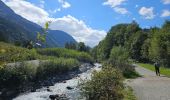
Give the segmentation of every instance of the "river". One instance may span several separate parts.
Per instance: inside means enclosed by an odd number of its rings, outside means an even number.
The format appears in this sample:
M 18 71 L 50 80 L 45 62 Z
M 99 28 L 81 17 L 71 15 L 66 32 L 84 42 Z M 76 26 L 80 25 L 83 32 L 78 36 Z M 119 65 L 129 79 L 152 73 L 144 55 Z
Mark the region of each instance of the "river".
M 91 78 L 91 74 L 94 70 L 98 71 L 101 70 L 101 64 L 96 63 L 95 65 L 94 63 L 95 66 L 86 71 L 82 73 L 78 74 L 78 77 L 75 77 L 71 79 L 64 81 L 66 82 L 55 83 L 54 86 L 44 87 L 40 89 L 38 89 L 34 92 L 25 93 L 21 94 L 12 100 L 50 100 L 49 96 L 52 95 L 60 94 L 64 94 L 69 100 L 78 100 L 83 99 L 80 94 L 80 90 L 77 88 L 78 84 L 79 83 L 81 79 L 89 79 Z M 70 88 L 72 89 L 68 89 L 68 87 Z

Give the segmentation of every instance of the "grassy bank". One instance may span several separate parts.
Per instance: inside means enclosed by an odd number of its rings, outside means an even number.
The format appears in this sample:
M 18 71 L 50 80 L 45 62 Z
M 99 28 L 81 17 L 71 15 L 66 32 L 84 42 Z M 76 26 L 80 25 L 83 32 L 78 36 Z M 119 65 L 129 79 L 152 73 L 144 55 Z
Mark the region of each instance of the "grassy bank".
M 162 67 L 161 65 L 160 69 L 160 73 L 163 75 L 167 75 L 166 76 L 170 77 L 170 69 L 168 68 Z M 150 64 L 140 63 L 136 63 L 139 65 L 142 67 L 143 67 L 150 70 L 155 71 L 155 69 L 154 65 Z
M 67 49 L 63 48 L 46 48 L 44 49 L 37 49 L 37 53 L 40 55 L 47 56 L 59 57 L 68 58 L 73 58 L 83 62 L 93 62 L 93 58 L 87 53 L 85 52 L 81 52 L 74 50 Z
M 30 50 L 25 48 L 19 47 L 9 44 L 1 42 L 0 43 L 0 65 L 4 64 L 5 63 L 15 62 L 31 60 L 37 60 L 37 59 L 41 60 L 45 60 L 59 58 L 72 58 L 77 60 L 81 62 L 93 62 L 93 58 L 87 53 L 74 50 L 67 49 L 63 48 L 52 48 L 42 49 L 44 48 L 40 49 L 32 49 Z
M 47 77 L 63 73 L 67 72 L 76 68 L 83 62 L 88 62 L 92 63 L 93 61 L 92 57 L 87 53 L 74 50 L 71 50 L 63 48 L 54 48 L 42 49 L 44 48 L 39 49 L 33 48 L 35 49 L 28 49 L 16 46 L 6 43 L 0 42 L 0 89 L 5 87 L 6 88 L 11 88 L 15 87 L 16 88 L 26 84 L 30 82 L 41 80 L 42 80 Z M 13 63 L 12 66 L 8 66 L 8 63 Z M 33 63 L 32 61 L 35 60 L 37 60 L 34 62 L 39 64 L 38 65 Z M 21 63 L 19 64 L 15 64 L 16 62 Z M 29 61 L 30 61 L 32 62 L 30 63 L 26 63 Z

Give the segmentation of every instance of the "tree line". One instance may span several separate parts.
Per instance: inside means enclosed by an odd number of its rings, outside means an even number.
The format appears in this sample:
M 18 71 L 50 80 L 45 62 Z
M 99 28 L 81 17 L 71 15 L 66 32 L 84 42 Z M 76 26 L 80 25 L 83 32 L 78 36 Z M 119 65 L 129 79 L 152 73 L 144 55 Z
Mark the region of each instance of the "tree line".
M 130 59 L 132 59 L 136 61 L 150 63 L 157 61 L 159 61 L 163 66 L 167 67 L 169 66 L 170 68 L 170 21 L 165 21 L 163 25 L 160 27 L 153 27 L 146 29 L 142 29 L 139 25 L 139 24 L 134 21 L 132 23 L 126 24 L 119 24 L 112 27 L 111 28 L 107 34 L 107 35 L 97 46 L 93 48 L 92 53 L 92 54 L 97 60 L 101 61 L 109 59 L 111 55 L 110 55 L 112 50 L 115 48 L 120 47 L 126 50 L 128 53 L 130 57 Z

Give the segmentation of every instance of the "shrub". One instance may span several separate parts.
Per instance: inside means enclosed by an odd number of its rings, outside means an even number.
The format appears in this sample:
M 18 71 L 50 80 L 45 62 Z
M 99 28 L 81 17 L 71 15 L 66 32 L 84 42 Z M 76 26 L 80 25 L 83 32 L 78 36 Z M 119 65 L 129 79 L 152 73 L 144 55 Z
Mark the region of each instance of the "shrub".
M 73 59 L 58 58 L 58 59 L 51 60 L 41 61 L 38 65 L 33 63 L 34 62 L 28 62 L 14 63 L 11 65 L 6 65 L 2 67 L 0 67 L 0 87 L 10 88 L 22 86 L 28 84 L 28 82 L 36 81 L 41 80 L 49 76 L 56 75 L 63 72 L 66 72 L 73 69 L 78 67 L 79 66 L 79 62 L 77 60 Z M 38 63 L 39 62 L 38 59 L 36 63 Z
M 69 58 L 73 58 L 83 62 L 93 62 L 93 59 L 92 58 L 88 53 L 76 51 L 77 50 L 73 50 L 62 48 L 47 48 L 45 49 L 37 49 L 37 52 L 41 55 L 51 56 L 60 57 Z
M 129 59 L 129 54 L 125 48 L 121 47 L 113 47 L 112 51 L 111 52 L 110 57 L 108 61 L 103 64 L 106 65 L 111 65 L 122 72 L 123 76 L 127 78 L 134 78 L 139 76 L 138 73 L 137 74 L 134 68 L 135 67 L 131 65 Z
M 129 54 L 125 48 L 121 47 L 113 47 L 111 51 L 110 58 L 109 58 L 112 62 L 119 63 L 127 63 L 128 62 Z
M 124 87 L 123 84 L 123 79 L 121 73 L 119 71 L 112 67 L 106 67 L 101 70 L 102 71 L 96 72 L 96 71 L 92 73 L 92 75 L 91 80 L 85 80 L 80 84 L 80 88 L 82 92 L 82 95 L 86 97 L 87 100 L 121 100 L 123 99 L 123 95 L 122 92 Z
M 37 53 L 35 49 L 29 50 L 28 49 L 15 46 L 14 46 L 10 44 L 0 42 L 0 60 L 1 64 L 3 62 L 13 62 L 20 61 L 29 60 L 33 60 L 37 59 L 39 55 Z
M 0 74 L 0 85 L 8 88 L 14 86 L 16 87 L 21 85 L 22 84 L 23 84 L 31 80 L 35 77 L 36 73 L 36 67 L 35 67 L 31 64 L 26 63 L 22 62 L 23 63 L 18 63 L 11 66 L 7 66 L 7 65 L 2 68 L 1 67 Z
M 46 61 L 42 61 L 41 60 L 40 65 L 37 70 L 37 77 L 41 78 L 43 77 L 50 76 L 61 73 L 66 72 L 78 67 L 79 66 L 79 62 L 75 59 L 69 58 L 70 59 L 60 58 L 55 58 L 57 59 L 53 59 Z

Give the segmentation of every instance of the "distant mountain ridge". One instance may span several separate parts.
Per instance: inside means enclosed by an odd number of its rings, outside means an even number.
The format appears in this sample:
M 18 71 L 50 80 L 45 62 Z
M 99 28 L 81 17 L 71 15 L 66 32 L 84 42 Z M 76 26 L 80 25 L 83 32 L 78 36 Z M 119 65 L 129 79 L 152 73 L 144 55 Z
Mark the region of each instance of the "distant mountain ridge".
M 37 24 L 27 20 L 19 15 L 18 15 L 11 9 L 7 6 L 1 1 L 0 2 L 0 41 L 10 42 L 11 43 L 18 42 L 22 42 L 28 40 L 36 40 L 36 33 L 42 31 L 42 27 L 38 25 Z M 56 30 L 49 30 L 47 35 L 47 39 L 46 43 L 47 47 L 64 47 L 65 43 L 68 42 L 76 42 L 74 38 L 67 33 L 62 31 Z

